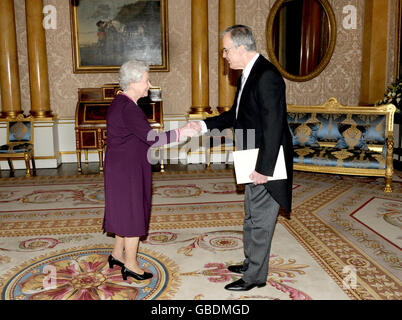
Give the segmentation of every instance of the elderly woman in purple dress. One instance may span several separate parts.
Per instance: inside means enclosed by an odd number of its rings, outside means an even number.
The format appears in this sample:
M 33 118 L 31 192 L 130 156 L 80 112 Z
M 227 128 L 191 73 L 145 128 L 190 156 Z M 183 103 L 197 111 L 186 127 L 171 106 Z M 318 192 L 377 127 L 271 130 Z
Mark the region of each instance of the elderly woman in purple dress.
M 148 159 L 148 151 L 151 146 L 156 146 L 178 141 L 180 137 L 188 137 L 196 135 L 197 131 L 191 128 L 188 124 L 181 128 L 158 134 L 150 134 L 152 130 L 144 113 L 137 103 L 138 99 L 146 96 L 151 85 L 149 79 L 149 66 L 143 62 L 132 60 L 121 65 L 119 77 L 120 86 L 123 92 L 117 95 L 109 107 L 107 115 L 107 145 L 105 157 L 104 177 L 105 187 L 105 211 L 103 223 L 104 231 L 115 235 L 115 243 L 112 253 L 108 259 L 110 269 L 115 265 L 122 267 L 122 276 L 125 281 L 129 275 L 137 280 L 145 280 L 153 277 L 153 274 L 143 270 L 138 263 L 137 254 L 140 237 L 146 235 L 148 231 L 151 207 L 152 183 L 152 174 L 151 165 Z

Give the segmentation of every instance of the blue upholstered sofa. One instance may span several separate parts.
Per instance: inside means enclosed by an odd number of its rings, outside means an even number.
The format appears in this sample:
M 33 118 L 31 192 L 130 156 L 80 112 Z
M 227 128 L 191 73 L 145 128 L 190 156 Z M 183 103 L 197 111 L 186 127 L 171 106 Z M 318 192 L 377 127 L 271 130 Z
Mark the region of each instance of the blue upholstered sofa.
M 287 105 L 288 121 L 292 134 L 294 150 L 294 169 L 298 170 L 337 174 L 345 174 L 369 176 L 385 176 L 385 192 L 392 192 L 391 184 L 393 173 L 393 119 L 396 108 L 392 104 L 377 107 L 349 106 L 340 105 L 335 98 L 331 98 L 322 106 Z

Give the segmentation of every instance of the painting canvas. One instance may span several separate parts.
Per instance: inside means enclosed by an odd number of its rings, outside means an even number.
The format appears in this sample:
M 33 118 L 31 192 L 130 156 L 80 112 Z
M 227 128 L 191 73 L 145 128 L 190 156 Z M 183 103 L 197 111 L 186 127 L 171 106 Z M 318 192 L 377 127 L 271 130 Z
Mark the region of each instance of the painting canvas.
M 143 60 L 149 62 L 151 71 L 168 71 L 167 32 L 167 0 L 70 0 L 74 64 L 74 72 L 78 73 L 87 72 L 117 72 L 123 63 L 131 59 Z

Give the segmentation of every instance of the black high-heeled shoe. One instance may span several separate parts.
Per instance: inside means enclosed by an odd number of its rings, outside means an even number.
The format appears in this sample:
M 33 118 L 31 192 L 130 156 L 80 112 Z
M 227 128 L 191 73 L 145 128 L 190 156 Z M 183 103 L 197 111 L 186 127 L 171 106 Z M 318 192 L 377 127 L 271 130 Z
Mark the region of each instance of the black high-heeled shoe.
M 113 265 L 117 265 L 122 268 L 124 267 L 124 263 L 123 263 L 120 261 L 116 259 L 111 255 L 109 255 L 108 260 L 109 266 L 111 269 L 115 266 Z
M 143 274 L 139 274 L 134 272 L 130 270 L 125 267 L 124 266 L 121 270 L 123 280 L 127 280 L 127 277 L 130 276 L 134 278 L 135 279 L 140 281 L 149 279 L 153 277 L 153 275 L 154 274 L 143 271 L 145 272 Z

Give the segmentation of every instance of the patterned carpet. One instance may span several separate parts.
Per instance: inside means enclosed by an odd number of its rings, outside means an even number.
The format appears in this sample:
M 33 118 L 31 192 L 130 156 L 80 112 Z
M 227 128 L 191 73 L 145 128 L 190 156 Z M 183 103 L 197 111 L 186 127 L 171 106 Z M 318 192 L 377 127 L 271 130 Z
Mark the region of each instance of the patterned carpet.
M 377 178 L 342 176 L 295 172 L 293 212 L 289 221 L 283 214 L 279 216 L 273 240 L 267 286 L 240 293 L 226 291 L 223 287 L 240 276 L 227 271 L 227 265 L 241 262 L 243 255 L 242 241 L 243 193 L 236 186 L 232 170 L 199 171 L 155 173 L 150 235 L 140 245 L 139 261 L 143 267 L 155 275 L 152 279 L 142 282 L 131 280 L 123 281 L 118 267 L 110 269 L 107 264 L 107 257 L 111 252 L 114 239 L 101 232 L 104 202 L 103 177 L 97 175 L 58 177 L 10 178 L 0 180 L 0 300 L 114 299 L 233 300 L 397 300 L 402 298 L 401 278 L 402 218 L 402 178 L 396 177 L 391 195 L 383 193 L 384 179 Z

